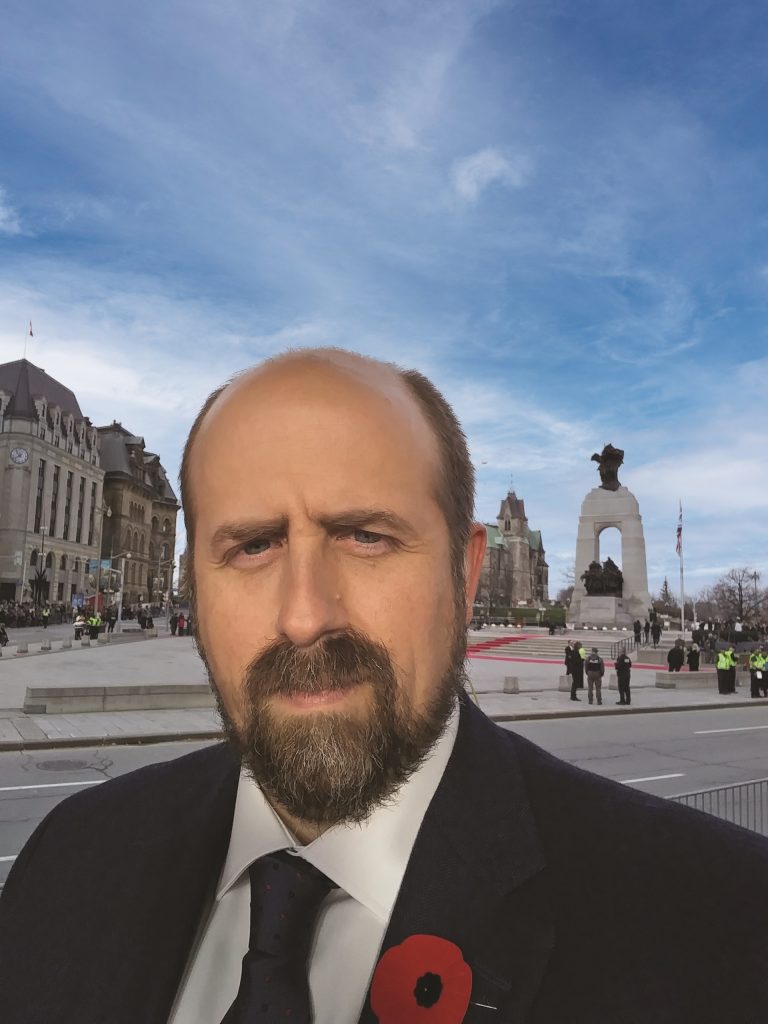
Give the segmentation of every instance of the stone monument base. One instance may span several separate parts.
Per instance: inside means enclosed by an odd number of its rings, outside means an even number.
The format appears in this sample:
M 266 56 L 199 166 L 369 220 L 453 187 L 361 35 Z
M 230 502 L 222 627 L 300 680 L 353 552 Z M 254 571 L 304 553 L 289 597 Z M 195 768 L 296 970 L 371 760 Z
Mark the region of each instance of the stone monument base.
M 580 628 L 586 626 L 631 627 L 634 622 L 634 618 L 622 598 L 609 596 L 586 595 L 578 599 L 578 606 L 571 609 L 576 628 Z

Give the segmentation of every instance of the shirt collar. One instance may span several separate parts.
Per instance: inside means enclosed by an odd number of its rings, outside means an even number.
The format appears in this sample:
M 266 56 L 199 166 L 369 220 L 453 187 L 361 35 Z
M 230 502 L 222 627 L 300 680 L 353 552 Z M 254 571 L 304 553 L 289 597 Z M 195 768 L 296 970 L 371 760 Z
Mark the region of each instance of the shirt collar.
M 442 777 L 454 746 L 459 720 L 459 711 L 456 705 L 441 736 L 423 762 L 390 800 L 376 808 L 364 823 L 335 825 L 307 846 L 300 846 L 278 817 L 255 782 L 243 769 L 240 774 L 229 848 L 216 892 L 217 901 L 222 899 L 254 861 L 267 854 L 284 849 L 295 850 L 384 923 L 389 920 L 422 821 Z

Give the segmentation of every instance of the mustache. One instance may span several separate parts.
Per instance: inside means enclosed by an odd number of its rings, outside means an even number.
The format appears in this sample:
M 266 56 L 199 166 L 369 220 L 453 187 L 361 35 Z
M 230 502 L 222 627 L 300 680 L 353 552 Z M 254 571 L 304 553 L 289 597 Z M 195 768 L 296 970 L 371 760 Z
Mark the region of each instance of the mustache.
M 351 629 L 341 634 L 326 638 L 309 650 L 300 648 L 286 640 L 276 640 L 265 648 L 249 665 L 245 674 L 245 692 L 251 700 L 262 700 L 270 696 L 300 696 L 325 691 L 343 690 L 365 682 L 384 689 L 394 687 L 396 683 L 395 671 L 388 650 L 358 631 Z

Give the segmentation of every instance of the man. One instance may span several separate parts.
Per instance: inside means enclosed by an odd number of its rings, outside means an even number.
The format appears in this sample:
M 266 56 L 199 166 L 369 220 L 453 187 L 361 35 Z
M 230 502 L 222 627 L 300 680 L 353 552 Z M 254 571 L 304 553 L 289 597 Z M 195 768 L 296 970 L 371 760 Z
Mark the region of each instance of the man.
M 599 655 L 598 647 L 592 647 L 590 655 L 586 659 L 585 665 L 588 687 L 588 701 L 590 705 L 593 704 L 593 694 L 595 692 L 598 706 L 602 704 L 601 685 L 605 669 L 603 660 Z
M 635 643 L 638 647 L 641 643 L 642 633 L 642 625 L 639 619 L 635 619 L 633 626 Z
M 749 654 L 749 659 L 750 681 L 750 694 L 752 699 L 759 699 L 762 691 L 766 688 L 765 683 L 766 666 L 768 665 L 768 659 L 762 646 Z
M 734 650 L 732 644 L 728 644 L 725 649 L 717 653 L 716 667 L 718 686 L 718 690 L 721 695 L 726 695 L 735 693 L 736 685 L 736 659 Z
M 0 905 L 0 989 L 3 1024 L 276 1024 L 291 1020 L 323 1024 L 396 1024 L 412 1020 L 513 1024 L 702 1024 L 762 1022 L 768 1013 L 768 843 L 758 836 L 572 767 L 489 721 L 465 696 L 466 630 L 483 561 L 486 528 L 473 520 L 473 471 L 465 439 L 449 405 L 424 377 L 335 349 L 291 353 L 242 375 L 206 403 L 189 436 L 181 474 L 196 640 L 217 694 L 230 742 L 126 775 L 64 800 L 39 827 L 12 867 Z M 573 950 L 600 948 L 600 971 L 586 971 Z
M 630 686 L 631 670 L 632 662 L 624 648 L 622 648 L 615 662 L 615 666 L 619 695 L 618 705 L 627 705 L 631 704 Z
M 682 639 L 677 639 L 673 647 L 667 652 L 668 672 L 679 672 L 685 662 L 685 652 Z
M 651 626 L 651 633 L 654 649 L 657 648 L 662 633 L 662 629 L 657 617 L 655 617 Z
M 643 629 L 644 635 L 644 640 L 646 645 L 648 644 L 650 635 L 651 625 L 648 619 L 646 618 Z
M 100 614 L 97 609 L 94 608 L 87 621 L 89 632 L 89 636 L 91 640 L 98 640 L 99 632 L 102 624 Z
M 566 677 L 571 675 L 574 652 L 573 640 L 568 640 L 565 649 L 564 660 Z
M 577 690 L 583 689 L 584 681 L 584 660 L 586 656 L 584 649 L 580 641 L 576 640 L 574 644 L 571 659 L 570 670 L 571 668 L 571 687 L 570 698 L 574 701 L 581 701 L 577 694 Z

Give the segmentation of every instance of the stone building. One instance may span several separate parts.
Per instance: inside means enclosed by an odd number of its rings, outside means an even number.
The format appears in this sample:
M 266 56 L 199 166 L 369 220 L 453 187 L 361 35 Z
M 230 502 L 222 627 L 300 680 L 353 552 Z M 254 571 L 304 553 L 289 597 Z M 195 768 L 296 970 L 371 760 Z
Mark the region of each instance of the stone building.
M 99 434 L 82 411 L 73 392 L 26 359 L 0 364 L 0 465 L 3 471 L 0 492 L 0 600 L 70 603 L 75 595 L 90 590 L 87 561 L 98 557 L 101 528 L 103 472 L 101 468 Z
M 485 524 L 487 533 L 487 546 L 475 603 L 486 607 L 503 608 L 527 604 L 537 606 L 548 600 L 548 567 L 540 531 L 529 529 L 523 500 L 510 491 L 501 504 L 496 524 Z
M 140 603 L 164 604 L 172 587 L 173 576 L 177 513 L 180 507 L 158 455 L 146 450 L 144 439 L 133 434 L 115 420 L 111 425 L 97 428 L 101 446 L 101 464 L 105 473 L 104 488 L 105 512 L 101 557 L 114 563 L 115 570 L 120 568 L 120 559 L 124 559 L 125 571 L 124 607 Z

